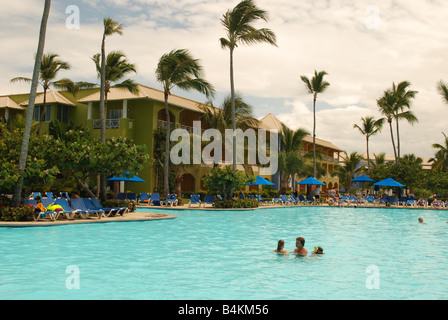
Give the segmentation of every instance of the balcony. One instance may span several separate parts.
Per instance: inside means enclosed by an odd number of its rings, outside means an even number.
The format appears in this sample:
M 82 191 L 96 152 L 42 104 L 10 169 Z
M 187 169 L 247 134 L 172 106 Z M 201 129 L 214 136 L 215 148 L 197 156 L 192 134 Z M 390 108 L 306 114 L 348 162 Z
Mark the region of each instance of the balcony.
M 127 119 L 121 118 L 123 119 L 106 119 L 106 129 L 120 129 L 120 120 L 128 120 L 128 128 L 131 129 L 133 128 L 134 119 Z M 93 129 L 101 129 L 101 120 L 99 119 L 93 119 Z M 123 125 L 125 124 L 124 122 Z

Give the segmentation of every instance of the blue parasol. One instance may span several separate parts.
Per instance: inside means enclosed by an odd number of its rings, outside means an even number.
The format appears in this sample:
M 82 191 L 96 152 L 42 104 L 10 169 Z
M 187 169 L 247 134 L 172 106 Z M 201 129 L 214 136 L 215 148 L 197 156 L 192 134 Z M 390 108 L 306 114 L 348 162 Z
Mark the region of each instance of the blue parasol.
M 297 183 L 297 184 L 304 185 L 325 185 L 325 184 L 312 177 L 310 177 L 308 178 Z
M 358 177 L 350 181 L 353 182 L 374 182 L 374 180 L 364 175 L 362 175 Z
M 248 185 L 275 185 L 275 184 L 264 178 L 260 176 L 257 176 L 256 181 L 252 183 L 253 182 L 249 182 Z
M 381 181 L 374 184 L 374 186 L 378 186 L 393 187 L 404 187 L 404 185 L 396 181 L 391 178 L 387 178 L 387 179 Z
M 129 171 L 126 171 L 125 175 L 121 175 L 117 177 L 113 177 L 107 180 L 112 181 L 119 181 L 136 182 L 145 182 L 144 180 L 135 175 L 133 177 L 129 178 L 125 177 L 131 174 L 130 173 Z

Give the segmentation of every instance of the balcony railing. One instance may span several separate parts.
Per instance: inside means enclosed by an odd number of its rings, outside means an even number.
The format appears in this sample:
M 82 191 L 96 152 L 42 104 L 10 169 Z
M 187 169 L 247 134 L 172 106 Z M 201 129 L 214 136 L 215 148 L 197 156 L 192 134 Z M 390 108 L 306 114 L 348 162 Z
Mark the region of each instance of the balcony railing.
M 119 119 L 106 119 L 106 129 L 119 129 L 120 125 L 119 123 Z M 101 120 L 98 119 L 94 119 L 93 122 L 93 129 L 101 129 Z

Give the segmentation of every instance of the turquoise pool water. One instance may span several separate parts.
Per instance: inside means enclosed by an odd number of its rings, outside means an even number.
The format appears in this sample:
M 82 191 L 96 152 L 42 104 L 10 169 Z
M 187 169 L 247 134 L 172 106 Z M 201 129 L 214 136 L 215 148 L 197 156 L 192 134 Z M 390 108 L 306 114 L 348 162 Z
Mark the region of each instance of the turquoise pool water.
M 248 211 L 170 211 L 178 215 L 178 219 L 162 221 L 93 224 L 32 228 L 0 228 L 0 299 L 217 299 L 396 299 L 448 299 L 447 267 L 448 263 L 447 232 L 448 211 L 386 209 L 297 207 Z M 319 256 L 297 257 L 293 255 L 283 256 L 272 253 L 279 239 L 285 239 L 285 249 L 292 252 L 297 235 L 306 238 L 305 247 L 311 252 L 313 247 L 318 245 L 324 248 L 325 255 Z M 418 223 L 417 218 L 421 217 L 428 223 L 424 225 Z

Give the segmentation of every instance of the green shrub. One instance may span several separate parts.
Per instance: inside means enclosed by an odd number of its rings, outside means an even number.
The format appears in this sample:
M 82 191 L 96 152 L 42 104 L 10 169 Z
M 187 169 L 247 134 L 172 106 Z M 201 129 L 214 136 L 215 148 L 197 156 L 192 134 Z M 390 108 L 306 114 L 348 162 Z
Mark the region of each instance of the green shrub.
M 257 208 L 258 206 L 258 202 L 257 200 L 249 199 L 241 199 L 221 200 L 217 199 L 216 201 L 215 199 L 215 208 Z
M 34 219 L 34 211 L 35 211 L 34 207 L 28 205 L 20 204 L 19 206 L 15 207 L 8 207 L 4 206 L 0 207 L 0 221 L 33 221 Z
M 107 200 L 103 202 L 103 207 L 109 208 L 118 207 L 128 207 L 130 212 L 134 212 L 136 208 L 136 202 L 128 200 Z

